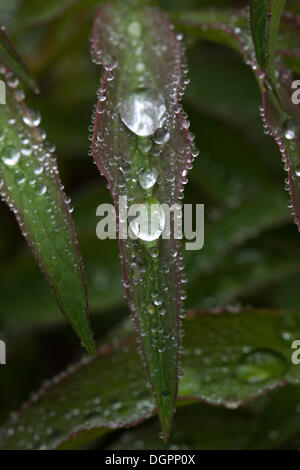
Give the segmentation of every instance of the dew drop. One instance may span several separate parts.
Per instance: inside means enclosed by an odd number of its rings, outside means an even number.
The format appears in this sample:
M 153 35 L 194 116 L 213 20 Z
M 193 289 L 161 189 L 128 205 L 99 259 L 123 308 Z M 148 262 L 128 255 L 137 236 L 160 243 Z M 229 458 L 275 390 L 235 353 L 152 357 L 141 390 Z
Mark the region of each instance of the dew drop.
M 128 32 L 131 36 L 136 38 L 140 37 L 141 33 L 141 28 L 140 23 L 136 22 L 133 22 L 129 24 L 128 28 Z
M 139 176 L 139 180 L 140 184 L 143 189 L 149 189 L 154 186 L 157 180 L 159 173 L 156 169 L 151 169 L 153 170 L 146 170 L 142 173 Z
M 260 383 L 272 378 L 283 375 L 287 368 L 287 364 L 283 356 L 282 356 L 276 352 L 269 350 L 254 350 L 249 353 L 244 355 L 237 369 L 237 377 L 242 381 L 251 384 Z
M 165 119 L 166 109 L 164 98 L 161 94 L 152 89 L 143 88 L 127 94 L 120 102 L 118 106 L 121 119 L 124 124 L 134 133 L 139 136 L 148 136 L 153 135 L 156 130 L 162 126 Z
M 38 184 L 36 187 L 37 194 L 41 196 L 43 195 L 47 192 L 47 188 L 46 185 L 42 184 Z
M 130 227 L 134 235 L 138 238 L 144 241 L 153 241 L 158 239 L 162 233 L 165 225 L 165 214 L 164 210 L 162 206 L 158 204 L 137 204 L 136 207 L 138 215 L 134 219 L 130 221 Z
M 154 142 L 159 145 L 163 145 L 167 143 L 170 138 L 170 134 L 168 130 L 164 128 L 160 128 L 156 130 L 156 131 L 153 138 Z
M 4 149 L 2 159 L 4 163 L 8 166 L 14 166 L 19 162 L 21 153 L 13 146 L 9 146 Z
M 39 112 L 31 109 L 30 111 L 29 109 L 27 114 L 23 116 L 23 121 L 27 126 L 32 127 L 36 127 L 40 124 L 41 120 L 41 116 Z
M 296 125 L 294 121 L 290 119 L 286 121 L 284 125 L 284 135 L 287 140 L 291 140 L 295 139 L 296 133 Z

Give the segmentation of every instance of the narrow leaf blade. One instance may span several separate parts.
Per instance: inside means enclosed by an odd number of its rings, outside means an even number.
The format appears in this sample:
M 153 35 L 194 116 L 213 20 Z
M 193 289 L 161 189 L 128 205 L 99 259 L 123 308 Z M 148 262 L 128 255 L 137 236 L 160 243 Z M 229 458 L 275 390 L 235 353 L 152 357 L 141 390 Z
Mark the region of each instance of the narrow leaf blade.
M 95 127 L 93 143 L 93 155 L 99 169 L 107 178 L 117 211 L 119 222 L 123 216 L 118 199 L 125 196 L 129 204 L 166 204 L 170 207 L 177 202 L 183 180 L 192 161 L 192 143 L 188 130 L 188 122 L 183 117 L 179 102 L 184 85 L 185 66 L 182 45 L 175 35 L 172 27 L 159 10 L 152 8 L 139 8 L 129 9 L 119 3 L 117 8 L 106 6 L 99 11 L 95 21 L 93 35 L 93 50 L 95 62 L 104 66 L 105 72 L 98 94 L 98 102 L 95 112 Z M 177 390 L 177 370 L 179 339 L 179 316 L 181 309 L 181 281 L 179 251 L 172 226 L 170 239 L 155 238 L 151 241 L 145 241 L 139 237 L 135 240 L 123 237 L 119 223 L 119 240 L 122 256 L 125 285 L 129 306 L 135 322 L 151 383 L 157 400 L 163 432 L 166 438 L 169 432 Z M 150 108 L 150 114 L 161 108 L 166 122 L 158 125 L 157 118 L 150 118 L 150 130 L 137 127 L 136 117 L 127 112 L 140 100 Z M 159 176 L 156 184 L 147 189 L 140 181 L 140 177 L 146 170 Z M 156 140 L 153 135 L 158 129 L 163 135 L 162 141 Z M 147 127 L 149 121 L 142 123 L 144 114 L 139 125 Z M 161 128 L 166 125 L 167 131 Z
M 94 345 L 87 317 L 88 309 L 86 288 L 76 234 L 67 199 L 60 181 L 56 160 L 53 154 L 54 148 L 49 144 L 44 142 L 45 137 L 38 127 L 40 120 L 39 114 L 27 109 L 25 105 L 23 91 L 7 85 L 7 104 L 0 107 L 1 136 L 0 149 L 1 153 L 0 164 L 0 188 L 1 196 L 13 211 L 16 217 L 21 230 L 41 268 L 53 290 L 57 301 L 62 311 L 70 321 L 77 334 L 90 352 L 94 352 Z M 4 77 L 8 85 L 12 80 L 12 74 L 8 71 Z
M 281 16 L 285 4 L 285 0 L 252 0 L 251 5 L 251 29 L 258 63 L 260 67 L 266 74 L 267 79 L 276 84 L 275 71 L 275 56 L 277 35 Z
M 1 27 L 0 29 L 0 63 L 2 63 L 6 66 L 17 76 L 30 88 L 37 93 L 39 92 L 39 88 L 35 80 L 30 73 L 27 67 L 24 63 L 12 44 L 5 32 Z

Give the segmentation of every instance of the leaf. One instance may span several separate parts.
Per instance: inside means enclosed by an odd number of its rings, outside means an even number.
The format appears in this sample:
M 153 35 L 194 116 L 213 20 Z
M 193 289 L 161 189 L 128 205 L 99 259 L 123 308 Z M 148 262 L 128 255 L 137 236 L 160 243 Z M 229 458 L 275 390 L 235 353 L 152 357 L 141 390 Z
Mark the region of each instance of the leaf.
M 30 2 L 26 1 L 23 1 L 20 7 L 18 12 L 19 20 L 20 25 L 25 26 L 30 26 L 47 22 L 59 16 L 65 12 L 69 8 L 74 4 L 78 2 L 78 0 L 53 0 L 49 1 L 37 0 L 31 0 Z
M 94 345 L 87 317 L 87 296 L 82 264 L 75 230 L 66 196 L 63 191 L 58 172 L 56 160 L 53 155 L 54 148 L 48 143 L 44 143 L 45 136 L 38 128 L 40 121 L 39 113 L 27 109 L 25 104 L 22 90 L 15 88 L 11 73 L 7 72 L 5 76 L 7 87 L 7 105 L 0 107 L 1 134 L 0 187 L 1 196 L 13 211 L 19 224 L 20 228 L 52 289 L 62 311 L 70 321 L 74 329 L 90 353 L 94 351 Z
M 15 415 L 2 434 L 1 448 L 6 449 L 73 448 L 112 430 L 136 425 L 155 413 L 155 403 L 147 386 L 145 373 L 136 351 L 136 338 L 130 337 L 99 349 L 97 357 L 85 360 L 49 383 L 24 406 L 21 412 Z M 185 321 L 184 352 L 182 356 L 183 377 L 180 382 L 178 405 L 183 406 L 194 401 L 203 401 L 213 405 L 223 405 L 230 409 L 235 409 L 253 399 L 286 383 L 300 385 L 300 368 L 291 363 L 292 341 L 300 335 L 300 322 L 298 314 L 284 311 L 245 310 L 241 311 L 216 313 L 206 312 L 190 314 Z
M 39 92 L 38 85 L 35 80 L 30 73 L 27 67 L 19 56 L 11 42 L 3 29 L 4 28 L 0 28 L 0 63 L 3 63 L 5 65 L 16 75 L 30 88 L 37 93 Z
M 225 211 L 223 216 L 218 219 L 216 223 L 208 223 L 206 230 L 206 242 L 201 252 L 201 256 L 197 257 L 190 253 L 186 254 L 189 271 L 191 278 L 200 270 L 207 273 L 213 271 L 216 266 L 221 264 L 224 256 L 231 248 L 241 245 L 248 240 L 256 237 L 264 231 L 280 225 L 288 220 L 285 199 L 275 191 L 269 189 L 267 193 L 260 191 L 253 196 L 248 198 L 242 205 Z
M 285 4 L 285 0 L 251 0 L 251 28 L 256 54 L 256 58 L 259 65 L 266 75 L 266 79 L 274 85 L 276 84 L 275 70 L 275 48 L 280 20 L 283 10 Z
M 275 38 L 279 22 L 282 0 L 272 6 L 272 15 L 268 17 L 268 12 L 263 9 L 265 24 L 264 31 L 270 33 L 265 40 L 263 47 L 259 47 L 260 42 L 261 28 L 257 38 L 252 40 L 248 33 L 241 17 L 234 15 L 226 24 L 220 23 L 206 22 L 205 15 L 202 19 L 202 13 L 198 12 L 191 23 L 189 18 L 183 17 L 178 20 L 186 28 L 196 34 L 200 31 L 203 37 L 209 40 L 217 41 L 214 33 L 221 31 L 227 36 L 234 39 L 236 45 L 235 49 L 239 49 L 247 63 L 250 64 L 256 76 L 262 92 L 263 105 L 261 111 L 264 122 L 265 131 L 271 134 L 279 146 L 288 175 L 286 182 L 287 188 L 291 195 L 291 203 L 296 223 L 300 231 L 300 183 L 299 179 L 300 171 L 299 163 L 300 159 L 300 138 L 299 121 L 300 109 L 299 104 L 293 104 L 292 99 L 292 76 L 290 72 L 282 67 L 280 63 L 274 63 Z M 267 56 L 262 63 L 262 55 L 265 51 Z M 262 70 L 258 61 L 267 68 Z M 254 42 L 259 49 L 255 50 Z M 258 14 L 258 10 L 254 10 L 254 14 Z M 272 71 L 276 67 L 276 74 Z
M 193 144 L 188 131 L 189 123 L 183 115 L 179 102 L 183 91 L 186 71 L 182 46 L 171 26 L 160 11 L 153 8 L 127 7 L 120 3 L 117 8 L 106 6 L 101 9 L 95 19 L 92 42 L 95 62 L 102 65 L 105 71 L 98 95 L 98 102 L 95 112 L 93 155 L 100 172 L 107 178 L 117 211 L 118 220 L 124 216 L 119 213 L 119 196 L 126 197 L 128 204 L 146 204 L 148 209 L 155 204 L 168 204 L 169 207 L 176 203 L 182 187 L 182 183 L 193 160 L 192 149 Z M 157 402 L 164 436 L 168 436 L 177 390 L 177 366 L 179 342 L 179 318 L 182 297 L 179 250 L 172 226 L 170 239 L 162 239 L 158 230 L 150 242 L 147 234 L 139 233 L 137 239 L 122 239 L 123 233 L 119 234 L 120 249 L 122 254 L 124 281 L 129 307 L 134 318 L 146 364 Z M 135 119 L 134 108 L 140 103 L 149 107 L 150 123 L 145 113 L 140 115 L 140 123 Z M 159 179 L 151 188 L 139 181 L 145 171 Z M 159 224 L 163 221 L 158 213 Z
M 256 425 L 255 413 L 247 408 L 236 411 L 229 410 L 218 407 L 211 407 L 201 403 L 198 403 L 178 409 L 174 418 L 174 430 L 168 443 L 167 448 L 159 437 L 159 428 L 157 420 L 153 419 L 146 422 L 132 429 L 124 430 L 120 437 L 116 436 L 109 445 L 108 450 L 160 450 L 164 451 L 168 450 L 172 451 L 179 450 L 183 451 L 188 449 L 193 450 L 231 450 L 244 449 L 248 441 L 250 433 Z
M 274 448 L 276 447 L 290 438 L 299 431 L 299 416 L 300 390 L 299 386 L 293 386 L 289 385 L 276 392 L 270 401 L 268 401 L 262 413 L 257 422 L 251 439 L 247 446 L 249 448 L 259 449 Z
M 259 398 L 255 402 L 237 410 L 223 409 L 219 407 L 210 407 L 201 403 L 194 404 L 183 408 L 179 408 L 175 417 L 175 427 L 167 448 L 171 450 L 177 449 L 218 450 L 222 449 L 231 450 L 278 449 L 278 446 L 284 444 L 283 449 L 287 449 L 286 442 L 294 436 L 295 444 L 288 449 L 295 449 L 300 446 L 295 435 L 299 429 L 299 413 L 300 387 L 288 385 Z M 124 430 L 120 437 L 116 436 L 109 445 L 108 449 L 116 451 L 125 449 L 138 450 L 150 450 L 157 449 L 166 450 L 165 446 L 158 437 L 158 421 L 152 419 L 132 429 Z
M 99 204 L 109 202 L 109 194 L 104 187 L 100 189 L 90 185 L 87 191 L 81 191 L 73 196 L 73 205 L 75 209 L 73 216 L 79 237 L 82 256 L 85 261 L 85 271 L 89 296 L 89 304 L 91 313 L 105 313 L 109 314 L 109 310 L 117 308 L 124 304 L 124 297 L 121 280 L 121 271 L 118 253 L 117 240 L 98 240 L 95 231 L 96 224 L 95 211 Z M 54 324 L 63 320 L 47 286 L 34 260 L 27 251 L 25 253 L 21 252 L 13 260 L 11 256 L 9 261 L 0 262 L 0 287 L 1 309 L 4 314 L 0 316 L 0 330 L 7 331 L 12 324 L 17 325 L 20 332 L 33 326 L 37 327 Z M 31 289 L 35 285 L 35 294 L 33 297 Z M 43 305 L 42 312 L 39 305 Z
M 261 13 L 261 22 L 264 24 L 261 29 L 268 33 L 265 39 L 267 45 L 261 50 L 259 47 L 260 35 L 252 31 L 255 48 L 256 57 L 259 64 L 263 67 L 262 72 L 258 75 L 261 84 L 263 96 L 263 104 L 262 115 L 266 126 L 273 137 L 278 144 L 285 163 L 285 168 L 288 173 L 287 183 L 291 196 L 291 202 L 294 210 L 295 222 L 300 232 L 300 183 L 299 179 L 300 171 L 300 131 L 299 127 L 300 117 L 300 109 L 299 104 L 293 103 L 292 94 L 292 75 L 279 64 L 275 64 L 275 44 L 277 31 L 284 2 L 269 2 L 270 9 L 269 13 L 265 11 Z M 251 17 L 252 25 L 256 20 L 257 11 L 254 7 L 257 2 L 252 2 Z M 266 56 L 262 63 L 262 53 Z M 276 77 L 275 74 L 275 67 L 276 65 Z

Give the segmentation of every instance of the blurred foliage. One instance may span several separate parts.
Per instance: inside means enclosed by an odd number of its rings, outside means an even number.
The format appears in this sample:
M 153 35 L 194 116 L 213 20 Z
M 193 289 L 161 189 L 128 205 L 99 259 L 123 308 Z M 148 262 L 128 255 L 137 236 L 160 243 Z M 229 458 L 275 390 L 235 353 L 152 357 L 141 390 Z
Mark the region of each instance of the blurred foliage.
M 279 150 L 273 140 L 264 134 L 259 113 L 261 98 L 254 76 L 238 54 L 227 48 L 185 35 L 191 82 L 184 97 L 184 107 L 188 114 L 200 153 L 190 174 L 184 202 L 205 203 L 207 240 L 203 251 L 188 253 L 187 260 L 188 293 L 187 306 L 191 308 L 210 308 L 229 305 L 231 309 L 246 305 L 269 308 L 299 310 L 300 296 L 300 239 L 287 207 L 288 202 Z M 35 0 L 0 0 L 0 23 L 5 26 L 17 49 L 39 84 L 42 93 L 36 97 L 27 90 L 27 104 L 40 110 L 49 141 L 56 143 L 59 169 L 68 194 L 72 194 L 72 205 L 87 277 L 92 313 L 92 325 L 101 344 L 106 334 L 128 315 L 123 293 L 117 240 L 101 241 L 96 238 L 96 207 L 111 200 L 104 178 L 100 177 L 89 155 L 88 129 L 99 80 L 97 68 L 90 61 L 89 38 L 94 14 L 100 2 L 95 0 L 53 2 L 53 7 L 47 12 L 43 7 L 47 2 Z M 62 317 L 41 274 L 17 228 L 14 218 L 5 205 L 0 205 L 0 337 L 7 342 L 7 365 L 0 368 L 0 422 L 5 423 L 9 412 L 18 408 L 41 383 L 81 356 L 81 349 Z M 182 448 L 299 448 L 299 414 L 300 394 L 297 386 L 288 386 L 241 409 L 231 410 L 196 404 L 178 410 L 172 445 Z M 94 448 L 160 448 L 157 418 L 153 419 L 134 430 L 113 432 L 108 438 L 94 441 Z M 248 2 L 238 0 L 185 0 L 184 11 L 214 6 L 240 8 Z M 162 9 L 175 12 L 182 9 L 182 0 L 160 0 Z M 300 13 L 299 0 L 287 0 L 285 9 Z

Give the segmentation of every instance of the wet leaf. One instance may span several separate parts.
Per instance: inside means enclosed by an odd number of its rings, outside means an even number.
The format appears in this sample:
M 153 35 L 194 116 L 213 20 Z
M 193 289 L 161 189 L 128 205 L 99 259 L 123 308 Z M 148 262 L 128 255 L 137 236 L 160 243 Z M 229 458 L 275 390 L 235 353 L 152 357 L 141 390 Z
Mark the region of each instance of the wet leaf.
M 261 69 L 265 72 L 267 80 L 275 85 L 276 84 L 275 69 L 275 57 L 277 36 L 280 20 L 283 10 L 285 4 L 285 0 L 267 0 L 263 1 L 259 0 L 251 0 L 251 28 L 256 54 L 256 59 Z
M 264 123 L 265 132 L 272 135 L 279 147 L 284 163 L 284 169 L 289 173 L 286 182 L 286 187 L 289 191 L 291 196 L 291 205 L 297 226 L 300 231 L 300 183 L 299 179 L 300 171 L 300 132 L 298 128 L 300 120 L 300 108 L 298 102 L 293 100 L 293 78 L 291 72 L 285 69 L 280 62 L 275 62 L 276 38 L 282 6 L 282 1 L 278 2 L 268 2 L 272 7 L 271 17 L 266 8 L 259 11 L 252 9 L 252 13 L 261 15 L 260 23 L 261 27 L 257 32 L 258 38 L 250 37 L 244 22 L 247 13 L 228 15 L 226 23 L 216 23 L 212 21 L 208 21 L 205 15 L 203 17 L 201 11 L 191 19 L 192 13 L 179 17 L 178 22 L 184 28 L 208 40 L 219 42 L 215 33 L 221 32 L 235 44 L 223 43 L 241 52 L 245 61 L 251 66 L 256 76 L 262 92 L 263 105 L 261 111 Z M 262 30 L 269 33 L 260 47 Z M 264 18 L 265 26 L 261 24 Z M 265 52 L 265 59 L 261 58 Z M 257 23 L 253 19 L 252 24 Z
M 81 258 L 68 200 L 64 193 L 59 177 L 53 146 L 44 141 L 46 135 L 38 128 L 41 118 L 38 112 L 26 108 L 23 91 L 15 87 L 14 77 L 10 72 L 6 72 L 5 77 L 7 85 L 7 105 L 0 108 L 1 131 L 0 188 L 2 197 L 15 214 L 18 224 L 53 291 L 60 307 L 89 352 L 93 352 L 94 346 L 87 317 L 88 310 L 86 289 Z
M 158 405 L 164 436 L 168 435 L 177 389 L 177 362 L 179 343 L 179 316 L 181 309 L 181 290 L 180 259 L 177 242 L 174 238 L 174 227 L 171 227 L 169 239 L 163 239 L 161 235 L 165 225 L 165 217 L 160 206 L 151 218 L 152 230 L 145 229 L 145 219 L 150 217 L 151 205 L 166 204 L 170 207 L 177 202 L 183 183 L 193 159 L 192 141 L 188 131 L 189 124 L 180 106 L 180 98 L 184 88 L 186 69 L 182 44 L 161 11 L 153 8 L 130 8 L 119 4 L 117 9 L 107 6 L 100 10 L 95 20 L 92 43 L 95 62 L 102 65 L 105 71 L 98 94 L 98 101 L 94 116 L 93 155 L 99 169 L 107 178 L 117 211 L 118 220 L 122 222 L 124 214 L 119 204 L 120 197 L 126 197 L 128 205 L 146 204 L 147 214 L 139 226 L 130 225 L 136 239 L 126 238 L 122 228 L 118 227 L 123 264 L 124 283 L 130 309 L 135 321 L 150 378 Z
M 49 1 L 37 0 L 30 0 L 30 2 L 24 0 L 19 8 L 18 14 L 19 20 L 19 25 L 26 26 L 44 23 L 53 19 L 59 16 L 66 11 L 69 7 L 78 2 L 78 0 L 53 0 Z
M 259 71 L 254 58 L 252 64 L 258 72 L 258 77 L 261 84 L 263 99 L 263 103 L 262 114 L 265 125 L 279 146 L 288 176 L 286 183 L 291 195 L 291 202 L 296 223 L 300 231 L 300 135 L 299 129 L 300 115 L 300 107 L 298 102 L 293 100 L 293 78 L 291 72 L 283 68 L 279 62 L 275 64 L 275 46 L 278 27 L 284 1 L 276 2 L 269 1 L 268 3 L 270 10 L 266 11 L 261 11 L 261 29 L 259 31 L 252 31 L 256 60 L 262 69 Z M 253 25 L 255 23 L 257 11 L 254 7 L 257 2 L 253 2 L 251 10 L 251 20 Z M 265 46 L 261 49 L 259 45 L 263 28 L 265 31 Z M 264 59 L 261 57 L 265 55 Z
M 6 66 L 17 76 L 30 88 L 37 93 L 39 90 L 38 86 L 35 80 L 30 73 L 27 67 L 19 56 L 11 42 L 2 28 L 0 28 L 0 62 Z
M 13 416 L 12 420 L 2 434 L 1 448 L 8 449 L 73 448 L 112 430 L 135 425 L 154 414 L 156 406 L 150 390 L 147 386 L 146 375 L 136 350 L 136 342 L 133 336 L 102 348 L 94 359 L 87 359 L 44 386 L 23 408 L 21 412 Z M 300 331 L 299 315 L 284 311 L 249 310 L 245 311 L 235 311 L 230 312 L 190 314 L 184 322 L 185 335 L 183 340 L 184 352 L 182 356 L 183 377 L 180 381 L 178 406 L 183 406 L 195 400 L 204 401 L 212 405 L 222 405 L 229 409 L 235 409 L 253 399 L 285 383 L 300 385 L 300 369 L 291 362 L 293 340 L 299 337 Z

